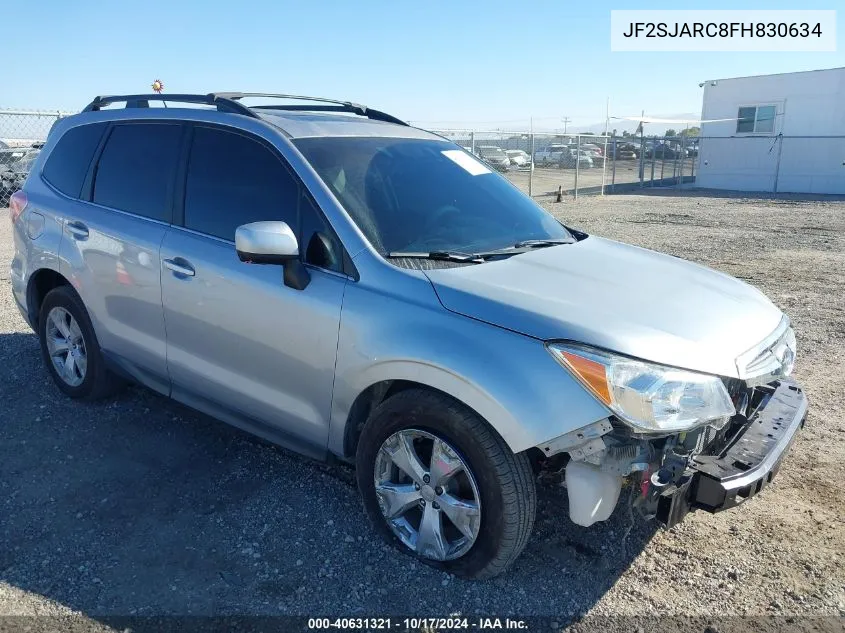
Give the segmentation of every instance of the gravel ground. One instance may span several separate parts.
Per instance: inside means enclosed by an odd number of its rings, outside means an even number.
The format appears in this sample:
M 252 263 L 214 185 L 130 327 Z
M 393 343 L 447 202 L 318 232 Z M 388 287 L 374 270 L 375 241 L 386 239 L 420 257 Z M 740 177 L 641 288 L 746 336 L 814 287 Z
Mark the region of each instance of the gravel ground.
M 756 284 L 792 317 L 799 339 L 797 375 L 812 400 L 808 421 L 773 485 L 747 504 L 719 515 L 696 513 L 669 532 L 638 522 L 623 543 L 630 522 L 626 511 L 617 510 L 609 522 L 586 529 L 568 524 L 565 491 L 552 486 L 541 487 L 537 528 L 525 552 L 508 574 L 488 582 L 465 582 L 419 564 L 375 540 L 365 520 L 350 470 L 317 464 L 272 446 L 137 387 L 106 403 L 82 404 L 65 399 L 53 386 L 39 358 L 37 341 L 19 316 L 10 296 L 8 267 L 0 268 L 0 615 L 57 615 L 83 622 L 107 621 L 107 616 L 184 614 L 327 615 L 351 616 L 468 614 L 546 616 L 553 629 L 583 615 L 775 616 L 845 616 L 845 442 L 843 350 L 845 334 L 845 203 L 835 200 L 768 199 L 667 192 L 597 198 L 547 205 L 572 226 L 707 264 Z M 0 260 L 9 261 L 12 249 L 10 223 L 0 220 Z

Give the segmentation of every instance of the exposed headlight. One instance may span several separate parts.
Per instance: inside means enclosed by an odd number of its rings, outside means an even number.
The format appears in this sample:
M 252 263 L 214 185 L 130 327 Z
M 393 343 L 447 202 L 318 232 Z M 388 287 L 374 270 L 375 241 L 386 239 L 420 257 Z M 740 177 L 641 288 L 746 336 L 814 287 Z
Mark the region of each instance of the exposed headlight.
M 561 343 L 547 346 L 553 356 L 602 402 L 606 405 L 623 421 L 638 430 L 651 432 L 684 431 L 705 425 L 721 428 L 735 413 L 735 408 L 721 379 L 716 376 L 683 370 L 633 359 L 580 345 Z

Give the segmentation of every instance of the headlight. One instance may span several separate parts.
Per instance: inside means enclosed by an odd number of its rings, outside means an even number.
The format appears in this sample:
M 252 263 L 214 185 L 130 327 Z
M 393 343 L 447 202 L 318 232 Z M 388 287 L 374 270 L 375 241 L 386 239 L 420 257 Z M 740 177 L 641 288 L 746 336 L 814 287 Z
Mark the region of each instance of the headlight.
M 703 425 L 711 425 L 720 429 L 735 413 L 735 408 L 721 379 L 715 376 L 693 372 L 641 361 L 578 345 L 561 343 L 548 345 L 551 354 L 601 401 L 605 404 L 622 420 L 638 430 L 651 432 L 684 431 Z

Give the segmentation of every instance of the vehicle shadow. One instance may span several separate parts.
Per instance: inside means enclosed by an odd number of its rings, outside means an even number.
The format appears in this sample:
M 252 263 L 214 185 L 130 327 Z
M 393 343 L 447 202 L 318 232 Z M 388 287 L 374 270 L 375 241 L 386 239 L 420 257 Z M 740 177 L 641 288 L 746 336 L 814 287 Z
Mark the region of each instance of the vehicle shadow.
M 512 570 L 488 582 L 463 581 L 421 564 L 376 540 L 364 516 L 350 467 L 319 464 L 268 444 L 138 387 L 98 404 L 70 401 L 55 388 L 41 362 L 36 337 L 27 333 L 4 333 L 0 335 L 0 572 L 0 594 L 13 596 L 8 602 L 0 598 L 0 615 L 47 613 L 66 607 L 106 625 L 123 616 L 327 615 L 356 617 L 394 615 L 512 615 L 554 617 L 563 623 L 591 609 L 649 542 L 655 527 L 637 518 L 632 523 L 622 503 L 610 521 L 585 530 L 568 522 L 565 490 L 555 486 L 542 486 L 534 536 Z

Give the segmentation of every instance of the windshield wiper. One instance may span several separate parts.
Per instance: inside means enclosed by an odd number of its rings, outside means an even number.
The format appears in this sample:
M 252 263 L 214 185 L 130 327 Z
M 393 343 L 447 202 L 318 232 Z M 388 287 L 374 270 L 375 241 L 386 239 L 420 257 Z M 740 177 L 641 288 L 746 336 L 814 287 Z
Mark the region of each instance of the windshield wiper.
M 570 244 L 575 242 L 576 240 L 572 238 L 561 238 L 559 239 L 533 239 L 520 241 L 513 245 L 513 248 L 539 248 L 564 244 Z
M 390 252 L 385 255 L 388 258 L 402 258 L 425 259 L 466 263 L 484 263 L 484 258 L 476 254 L 453 251 L 432 251 L 430 252 Z

